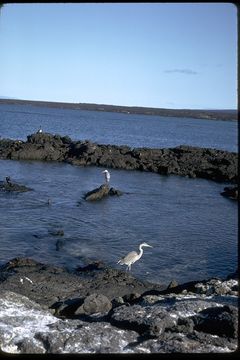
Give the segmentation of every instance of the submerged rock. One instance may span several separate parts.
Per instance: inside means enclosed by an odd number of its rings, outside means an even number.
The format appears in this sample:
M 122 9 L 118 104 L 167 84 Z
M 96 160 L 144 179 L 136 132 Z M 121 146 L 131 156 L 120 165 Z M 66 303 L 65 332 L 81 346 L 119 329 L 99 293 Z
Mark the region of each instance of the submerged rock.
M 235 200 L 239 200 L 238 191 L 238 186 L 233 186 L 235 187 L 225 187 L 223 192 L 221 192 L 221 195 L 229 198 Z
M 62 229 L 58 229 L 56 230 L 49 230 L 48 233 L 53 236 L 64 236 L 64 230 Z
M 111 187 L 109 191 L 109 195 L 114 196 L 115 195 L 120 196 L 124 193 L 123 192 L 112 187 Z

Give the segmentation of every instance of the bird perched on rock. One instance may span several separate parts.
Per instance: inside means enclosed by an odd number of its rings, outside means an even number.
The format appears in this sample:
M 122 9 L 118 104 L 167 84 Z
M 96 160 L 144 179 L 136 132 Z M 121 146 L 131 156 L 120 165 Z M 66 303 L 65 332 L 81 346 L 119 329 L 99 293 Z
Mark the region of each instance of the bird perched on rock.
M 13 186 L 13 182 L 12 184 L 10 176 L 6 176 L 6 181 L 7 185 L 12 186 Z
M 105 175 L 105 179 L 107 185 L 108 184 L 110 180 L 110 174 L 108 170 L 105 170 L 101 172 Z
M 127 270 L 131 271 L 131 265 L 141 258 L 141 257 L 143 254 L 142 246 L 143 247 L 153 247 L 151 246 L 144 242 L 145 243 L 140 244 L 139 247 L 140 252 L 139 254 L 135 251 L 133 251 L 129 253 L 124 257 L 120 259 L 117 263 L 119 263 L 121 265 L 127 265 Z
M 42 133 L 43 131 L 41 127 L 42 126 L 40 126 L 37 132 L 38 133 Z
M 12 185 L 10 176 L 8 176 L 5 178 L 8 185 Z

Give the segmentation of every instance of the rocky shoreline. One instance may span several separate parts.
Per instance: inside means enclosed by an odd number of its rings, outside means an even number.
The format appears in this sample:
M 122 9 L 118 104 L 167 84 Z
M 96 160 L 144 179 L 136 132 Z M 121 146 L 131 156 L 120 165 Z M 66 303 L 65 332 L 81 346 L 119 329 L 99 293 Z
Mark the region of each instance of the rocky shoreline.
M 216 278 L 199 281 L 194 281 L 179 285 L 173 281 L 168 287 L 138 280 L 129 273 L 108 267 L 99 261 L 70 272 L 62 268 L 40 263 L 28 258 L 15 258 L 0 267 L 0 350 L 7 353 L 110 353 L 170 353 L 174 352 L 189 353 L 214 353 L 231 352 L 237 350 L 238 326 L 238 273 L 231 274 L 225 279 Z
M 220 182 L 225 182 L 237 184 L 238 180 L 238 153 L 208 148 L 195 147 L 183 145 L 173 148 L 152 149 L 150 148 L 132 148 L 128 146 L 105 145 L 97 144 L 87 140 L 83 141 L 73 141 L 67 136 L 54 135 L 47 133 L 38 133 L 36 134 L 28 135 L 26 141 L 6 139 L 0 139 L 0 159 L 27 160 L 56 161 L 69 163 L 74 165 L 85 166 L 98 166 L 109 168 L 132 170 L 148 171 L 164 175 L 176 175 L 194 178 L 202 178 Z

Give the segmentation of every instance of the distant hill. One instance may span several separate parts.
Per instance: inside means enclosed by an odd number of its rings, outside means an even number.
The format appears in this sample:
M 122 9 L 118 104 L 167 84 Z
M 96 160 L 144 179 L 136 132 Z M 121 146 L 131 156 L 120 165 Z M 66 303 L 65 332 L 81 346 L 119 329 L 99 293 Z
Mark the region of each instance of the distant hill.
M 45 101 L 25 100 L 12 99 L 0 98 L 0 104 L 12 104 L 29 105 L 50 107 L 54 108 L 75 109 L 93 111 L 113 112 L 129 114 L 150 115 L 156 115 L 168 117 L 188 117 L 200 119 L 227 120 L 238 120 L 238 110 L 217 110 L 175 109 L 155 108 L 149 107 L 127 106 L 109 105 L 103 104 L 81 103 L 74 103 L 52 102 Z

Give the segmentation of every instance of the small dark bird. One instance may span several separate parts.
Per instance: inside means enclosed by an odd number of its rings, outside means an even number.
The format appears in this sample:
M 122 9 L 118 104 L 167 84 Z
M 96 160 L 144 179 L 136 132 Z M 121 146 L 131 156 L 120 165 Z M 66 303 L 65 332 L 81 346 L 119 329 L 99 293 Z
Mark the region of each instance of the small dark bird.
M 13 185 L 11 184 L 11 180 L 10 176 L 8 176 L 5 178 L 8 185 Z

